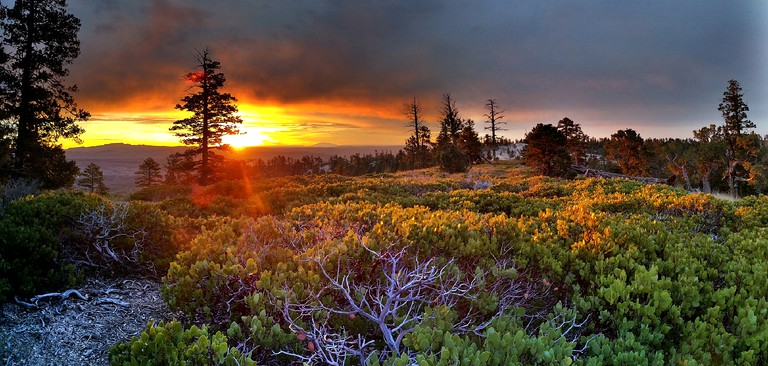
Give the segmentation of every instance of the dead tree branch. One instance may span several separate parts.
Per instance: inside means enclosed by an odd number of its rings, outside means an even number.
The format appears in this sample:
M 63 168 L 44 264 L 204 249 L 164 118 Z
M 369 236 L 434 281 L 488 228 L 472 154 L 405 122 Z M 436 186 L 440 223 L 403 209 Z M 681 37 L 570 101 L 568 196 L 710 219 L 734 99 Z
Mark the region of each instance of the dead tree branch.
M 530 290 L 515 280 L 515 269 L 502 267 L 494 277 L 488 271 L 479 269 L 471 275 L 463 275 L 453 259 L 432 258 L 425 261 L 414 257 L 404 248 L 397 249 L 394 245 L 382 250 L 374 250 L 362 245 L 375 262 L 376 271 L 365 276 L 367 280 L 362 280 L 347 268 L 343 268 L 340 257 L 336 261 L 335 270 L 330 270 L 332 262 L 329 255 L 309 260 L 317 269 L 328 285 L 313 292 L 304 300 L 294 299 L 286 301 L 283 314 L 290 327 L 308 339 L 314 345 L 308 347 L 313 354 L 304 356 L 286 351 L 280 353 L 294 356 L 307 363 L 310 358 L 334 365 L 350 357 L 356 357 L 362 364 L 376 353 L 368 348 L 374 343 L 360 335 L 349 334 L 343 329 L 333 329 L 328 320 L 333 315 L 343 315 L 353 318 L 358 316 L 373 323 L 377 335 L 387 347 L 379 356 L 380 362 L 392 355 L 400 355 L 404 350 L 403 339 L 429 316 L 426 308 L 456 308 L 459 303 L 468 304 L 468 309 L 460 314 L 454 327 L 457 332 L 478 334 L 507 309 L 524 303 Z M 499 298 L 498 312 L 488 319 L 473 305 L 480 290 L 491 291 Z M 328 296 L 339 299 L 337 304 L 325 305 L 321 299 Z M 316 318 L 318 314 L 325 314 L 321 322 Z M 501 266 L 506 266 L 510 263 L 500 262 Z
M 116 263 L 125 266 L 135 265 L 139 263 L 139 257 L 145 244 L 147 233 L 144 228 L 132 228 L 128 226 L 127 221 L 128 210 L 126 204 L 116 204 L 110 207 L 106 204 L 101 204 L 95 209 L 82 213 L 77 222 L 88 244 L 86 244 L 85 251 L 86 262 L 93 266 L 98 266 L 100 262 Z M 124 239 L 131 244 L 129 248 L 120 248 L 115 243 Z
M 639 177 L 626 175 L 599 170 L 589 168 L 584 166 L 572 165 L 572 168 L 577 172 L 585 177 L 592 177 L 608 179 L 626 179 L 638 181 L 645 184 L 667 184 L 667 180 L 663 179 L 648 177 Z

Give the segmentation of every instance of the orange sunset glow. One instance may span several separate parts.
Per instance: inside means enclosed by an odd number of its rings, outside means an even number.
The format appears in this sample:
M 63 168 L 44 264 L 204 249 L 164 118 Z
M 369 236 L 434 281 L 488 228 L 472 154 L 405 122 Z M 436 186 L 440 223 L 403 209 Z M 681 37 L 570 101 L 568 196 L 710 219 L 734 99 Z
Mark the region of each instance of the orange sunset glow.
M 610 7 L 554 1 L 538 5 L 488 2 L 469 7 L 454 5 L 433 9 L 416 4 L 400 5 L 336 4 L 327 8 L 319 4 L 276 4 L 265 8 L 246 2 L 214 7 L 204 1 L 120 1 L 109 4 L 74 2 L 71 11 L 81 19 L 81 54 L 72 66 L 69 80 L 78 85 L 77 103 L 93 115 L 84 124 L 83 145 L 63 140 L 64 147 L 93 146 L 114 142 L 153 145 L 179 145 L 180 141 L 167 131 L 173 121 L 187 116 L 174 108 L 198 76 L 193 64 L 195 51 L 208 47 L 228 80 L 222 91 L 237 97 L 244 135 L 225 138 L 232 146 L 337 144 L 342 145 L 403 145 L 409 134 L 401 107 L 415 96 L 424 107 L 425 124 L 434 132 L 439 128 L 440 96 L 451 92 L 462 118 L 473 120 L 481 136 L 486 132 L 484 103 L 493 97 L 505 111 L 506 129 L 501 136 L 519 140 L 535 123 L 555 123 L 566 115 L 581 125 L 589 136 L 607 136 L 621 128 L 633 128 L 646 137 L 689 137 L 693 129 L 718 118 L 717 105 L 724 80 L 739 79 L 750 98 L 750 116 L 756 120 L 768 118 L 768 74 L 762 66 L 767 57 L 768 5 L 759 1 L 725 9 L 715 4 L 631 4 Z M 429 25 L 415 19 L 430 19 Z
M 224 143 L 239 148 L 250 146 L 307 145 L 327 142 L 343 145 L 393 145 L 402 143 L 407 137 L 408 131 L 399 127 L 402 123 L 398 110 L 399 106 L 394 106 L 395 111 L 393 115 L 372 116 L 372 111 L 366 107 L 356 110 L 348 106 L 312 106 L 304 105 L 291 107 L 261 106 L 239 103 L 239 116 L 244 120 L 239 129 L 243 134 L 224 137 Z M 82 137 L 82 145 L 70 140 L 62 141 L 65 148 L 95 146 L 118 142 L 137 145 L 180 146 L 179 140 L 168 131 L 173 121 L 185 118 L 190 114 L 173 109 L 163 112 L 120 112 L 94 113 L 90 120 L 82 124 L 86 131 Z M 375 137 L 361 136 L 361 130 L 376 131 Z M 321 111 L 308 114 L 304 111 Z M 340 110 L 343 114 L 333 115 Z

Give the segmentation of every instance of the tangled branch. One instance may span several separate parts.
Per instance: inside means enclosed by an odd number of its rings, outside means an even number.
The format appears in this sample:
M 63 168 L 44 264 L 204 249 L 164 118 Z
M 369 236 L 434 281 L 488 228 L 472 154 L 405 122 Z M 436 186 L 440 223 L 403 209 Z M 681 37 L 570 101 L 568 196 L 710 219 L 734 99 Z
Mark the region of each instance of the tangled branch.
M 117 204 L 111 207 L 106 204 L 101 204 L 94 209 L 82 213 L 77 221 L 81 232 L 88 243 L 85 245 L 84 252 L 86 263 L 92 266 L 97 266 L 104 262 L 122 265 L 128 267 L 139 263 L 139 257 L 144 248 L 147 232 L 144 228 L 132 228 L 128 226 L 127 221 L 128 210 L 126 204 Z M 115 243 L 124 239 L 131 244 L 128 248 L 122 248 Z
M 515 281 L 514 275 L 515 271 L 507 262 L 499 262 L 504 267 L 493 277 L 488 271 L 479 269 L 472 275 L 463 275 L 453 259 L 441 263 L 442 259 L 432 258 L 425 261 L 418 258 L 412 258 L 406 248 L 398 249 L 393 245 L 383 250 L 374 250 L 362 245 L 375 262 L 376 271 L 367 275 L 371 281 L 361 280 L 341 265 L 341 258 L 337 259 L 334 273 L 329 271 L 330 255 L 311 260 L 327 283 L 325 287 L 310 293 L 306 300 L 285 301 L 283 315 L 290 328 L 307 339 L 311 353 L 308 357 L 286 351 L 280 353 L 294 356 L 305 362 L 317 360 L 330 364 L 342 364 L 350 357 L 355 357 L 363 364 L 376 354 L 368 347 L 374 343 L 360 335 L 349 334 L 345 329 L 334 329 L 329 322 L 331 315 L 343 315 L 353 318 L 358 316 L 373 323 L 376 335 L 386 346 L 386 351 L 379 356 L 381 361 L 391 355 L 399 355 L 404 351 L 403 338 L 414 331 L 414 327 L 433 315 L 425 309 L 438 307 L 453 308 L 460 304 L 469 304 L 467 309 L 462 311 L 454 326 L 456 332 L 478 334 L 507 309 L 523 304 L 531 290 L 522 282 Z M 489 292 L 498 297 L 497 313 L 489 317 L 483 315 L 474 305 L 480 290 Z M 338 299 L 339 303 L 327 305 L 321 300 L 329 295 Z M 289 294 L 291 289 L 285 288 Z

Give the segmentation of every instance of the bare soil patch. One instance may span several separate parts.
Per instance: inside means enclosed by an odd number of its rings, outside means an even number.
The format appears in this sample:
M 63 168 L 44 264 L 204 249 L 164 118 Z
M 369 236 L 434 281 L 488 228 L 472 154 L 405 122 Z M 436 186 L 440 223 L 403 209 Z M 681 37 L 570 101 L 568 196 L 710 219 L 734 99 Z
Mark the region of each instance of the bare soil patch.
M 87 299 L 83 300 L 72 291 L 68 297 L 53 296 L 39 299 L 36 308 L 28 308 L 12 301 L 4 304 L 0 308 L 0 365 L 109 365 L 108 356 L 110 346 L 140 334 L 149 321 L 169 320 L 171 315 L 160 293 L 160 285 L 156 280 L 142 279 L 114 279 L 106 280 L 92 279 L 75 289 Z

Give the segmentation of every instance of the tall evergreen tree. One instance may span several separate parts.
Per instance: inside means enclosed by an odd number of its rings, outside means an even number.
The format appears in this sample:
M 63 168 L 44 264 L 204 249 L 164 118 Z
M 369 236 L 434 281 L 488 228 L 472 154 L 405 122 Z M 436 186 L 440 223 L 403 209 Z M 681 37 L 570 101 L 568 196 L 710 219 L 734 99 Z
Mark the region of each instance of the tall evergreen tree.
M 455 101 L 451 97 L 450 93 L 448 93 L 443 95 L 443 105 L 440 134 L 438 137 L 439 139 L 443 136 L 450 139 L 455 143 L 459 136 L 459 134 L 464 127 L 464 123 L 459 116 Z
M 64 80 L 69 73 L 68 67 L 79 54 L 79 41 L 77 37 L 81 22 L 66 10 L 66 0 L 17 0 L 12 8 L 0 6 L 2 39 L 2 51 L 0 55 L 0 96 L 0 121 L 13 129 L 13 157 L 3 169 L 6 173 L 1 175 L 38 180 L 43 188 L 53 188 L 72 184 L 78 171 L 74 162 L 66 161 L 63 150 L 56 142 L 62 138 L 77 139 L 84 130 L 76 123 L 88 119 L 89 113 L 77 107 L 72 94 L 77 91 L 76 85 L 66 86 Z
M 209 184 L 215 172 L 215 165 L 220 162 L 222 157 L 214 153 L 214 150 L 228 150 L 229 146 L 222 143 L 222 137 L 226 135 L 235 135 L 240 133 L 238 126 L 243 120 L 235 114 L 239 111 L 236 105 L 237 99 L 229 93 L 223 93 L 219 91 L 226 83 L 226 79 L 223 73 L 217 71 L 221 67 L 219 62 L 211 59 L 209 51 L 205 50 L 199 53 L 196 58 L 198 71 L 192 72 L 186 75 L 186 79 L 194 83 L 194 88 L 200 89 L 195 93 L 185 96 L 182 100 L 183 104 L 177 104 L 176 109 L 192 112 L 193 116 L 175 122 L 171 128 L 184 144 L 196 146 L 184 152 L 186 156 L 194 157 L 199 155 L 200 159 L 194 167 L 198 170 L 199 184 L 204 185 Z
M 482 152 L 482 144 L 477 133 L 474 129 L 474 121 L 469 119 L 463 122 L 464 126 L 459 134 L 457 141 L 457 145 L 462 152 L 468 156 L 470 163 L 482 163 L 483 159 Z
M 161 168 L 159 163 L 150 157 L 144 160 L 135 173 L 135 185 L 138 187 L 148 187 L 153 185 L 162 181 Z
M 648 168 L 647 165 L 648 161 L 643 138 L 632 129 L 620 130 L 613 134 L 607 144 L 606 149 L 607 158 L 614 161 L 619 167 L 623 174 L 633 176 L 642 176 L 647 175 Z
M 723 94 L 723 99 L 717 108 L 722 114 L 724 122 L 722 130 L 727 149 L 725 155 L 728 160 L 725 173 L 728 183 L 730 194 L 734 198 L 738 196 L 738 181 L 749 181 L 749 170 L 751 163 L 757 159 L 760 148 L 760 138 L 753 134 L 748 134 L 746 130 L 756 128 L 755 124 L 747 118 L 748 107 L 743 98 L 742 88 L 737 80 L 729 80 L 727 89 Z
M 723 131 L 726 139 L 733 138 L 745 134 L 747 129 L 751 129 L 757 126 L 747 118 L 747 113 L 749 109 L 747 105 L 743 100 L 743 96 L 742 89 L 738 81 L 734 80 L 729 80 L 727 89 L 723 94 L 723 101 L 719 104 L 718 109 L 722 114 L 724 121 Z
M 488 99 L 486 105 L 487 110 L 488 108 L 488 113 L 483 116 L 488 118 L 487 124 L 488 122 L 489 126 L 485 127 L 486 130 L 491 130 L 491 141 L 492 155 L 494 159 L 496 158 L 497 136 L 497 131 L 506 130 L 500 126 L 507 123 L 500 120 L 504 117 L 502 113 L 505 112 L 500 109 L 495 99 Z
M 455 102 L 452 99 L 450 94 L 443 94 L 443 108 L 441 114 L 440 129 L 435 150 L 436 159 L 440 166 L 441 170 L 451 173 L 466 172 L 470 165 L 469 157 L 459 148 L 458 143 L 462 131 L 465 126 L 463 122 L 459 117 Z

